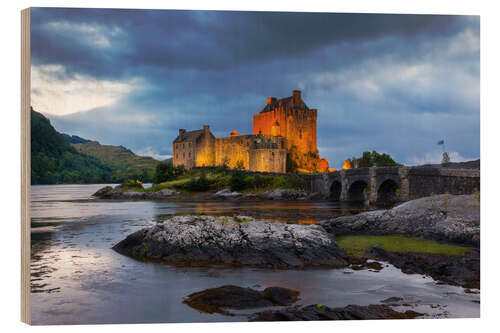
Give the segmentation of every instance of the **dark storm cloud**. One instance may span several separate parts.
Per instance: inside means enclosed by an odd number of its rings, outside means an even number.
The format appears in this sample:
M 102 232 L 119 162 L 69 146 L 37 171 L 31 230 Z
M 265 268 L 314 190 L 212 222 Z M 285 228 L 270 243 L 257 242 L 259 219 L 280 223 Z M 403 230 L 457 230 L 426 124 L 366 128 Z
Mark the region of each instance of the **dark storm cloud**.
M 252 129 L 252 115 L 263 107 L 267 96 L 286 97 L 295 89 L 301 89 L 306 102 L 310 107 L 319 109 L 318 140 L 321 155 L 326 157 L 338 168 L 343 159 L 373 149 L 390 153 L 403 162 L 420 161 L 424 155 L 436 149 L 435 142 L 444 137 L 462 157 L 479 157 L 479 17 L 431 15 L 390 15 L 246 12 L 57 9 L 36 8 L 32 15 L 32 56 L 34 66 L 53 65 L 64 66 L 65 71 L 53 73 L 70 79 L 81 76 L 130 84 L 134 90 L 115 103 L 89 111 L 61 117 L 50 116 L 55 125 L 62 130 L 110 144 L 122 144 L 136 151 L 154 151 L 163 155 L 171 153 L 171 143 L 179 128 L 195 129 L 209 123 L 217 136 L 226 136 L 233 127 L 241 133 L 249 133 Z
M 120 10 L 108 9 L 52 9 L 34 8 L 32 26 L 34 58 L 41 63 L 62 63 L 77 71 L 81 70 L 97 75 L 121 75 L 124 67 L 130 72 L 132 66 L 145 68 L 158 66 L 166 68 L 225 69 L 250 63 L 270 61 L 276 59 L 302 56 L 332 43 L 351 42 L 369 40 L 384 36 L 397 36 L 410 37 L 419 33 L 444 35 L 452 33 L 459 29 L 461 19 L 456 16 L 430 15 L 390 15 L 266 12 L 180 11 Z M 109 30 L 116 28 L 125 30 L 124 42 L 118 43 L 105 51 L 91 47 L 77 35 L 47 27 L 48 22 L 69 22 L 76 25 L 100 26 Z

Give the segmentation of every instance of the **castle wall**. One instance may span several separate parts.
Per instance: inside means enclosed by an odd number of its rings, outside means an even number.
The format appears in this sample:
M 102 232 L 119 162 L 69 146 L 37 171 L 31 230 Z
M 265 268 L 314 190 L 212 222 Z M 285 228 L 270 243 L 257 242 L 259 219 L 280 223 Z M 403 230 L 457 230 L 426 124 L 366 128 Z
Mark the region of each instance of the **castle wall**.
M 313 109 L 308 110 L 290 109 L 286 109 L 280 107 L 271 111 L 254 115 L 254 124 L 253 131 L 255 135 L 259 134 L 259 130 L 263 135 L 272 135 L 277 133 L 287 139 L 287 150 L 293 146 L 297 146 L 298 150 L 303 153 L 313 152 L 317 152 L 316 137 L 316 130 L 317 110 Z M 275 124 L 279 123 L 279 128 Z
M 173 165 L 178 166 L 182 165 L 188 169 L 195 167 L 196 145 L 192 142 L 181 142 L 173 144 Z
M 267 149 L 251 149 L 249 152 L 249 170 L 253 171 L 266 172 L 286 173 L 286 149 Z
M 209 132 L 205 132 L 204 135 L 199 138 L 196 143 L 196 149 L 195 166 L 200 167 L 211 166 L 215 165 L 215 143 L 217 139 Z
M 237 136 L 221 138 L 216 138 L 214 146 L 215 159 L 214 164 L 216 166 L 221 166 L 227 164 L 231 168 L 235 168 L 238 162 L 238 161 L 242 161 L 245 169 L 249 169 L 249 150 L 252 142 L 253 136 L 251 135 L 244 135 L 242 136 Z

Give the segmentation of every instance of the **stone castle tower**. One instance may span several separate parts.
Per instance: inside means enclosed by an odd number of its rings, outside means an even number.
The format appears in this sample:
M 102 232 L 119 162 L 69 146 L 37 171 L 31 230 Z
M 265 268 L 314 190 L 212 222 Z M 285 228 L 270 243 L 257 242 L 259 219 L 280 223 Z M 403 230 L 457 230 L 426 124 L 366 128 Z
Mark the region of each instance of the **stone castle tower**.
M 179 130 L 179 134 L 173 143 L 173 166 L 183 165 L 189 169 L 196 167 L 225 165 L 231 168 L 242 167 L 247 170 L 267 172 L 286 172 L 287 155 L 296 159 L 298 168 L 303 171 L 317 171 L 324 172 L 328 170 L 328 162 L 324 159 L 320 159 L 316 143 L 316 132 L 317 110 L 308 108 L 302 100 L 300 91 L 294 90 L 292 96 L 278 100 L 273 97 L 267 98 L 267 103 L 260 113 L 253 116 L 253 135 L 239 135 L 234 129 L 228 137 L 216 138 L 210 131 L 209 126 L 205 125 L 203 129 L 193 131 Z
M 287 149 L 290 150 L 293 146 L 297 147 L 298 151 L 305 154 L 310 153 L 318 153 L 316 142 L 316 133 L 317 109 L 309 109 L 306 104 L 302 101 L 300 90 L 294 90 L 292 96 L 278 100 L 274 97 L 267 98 L 267 104 L 260 113 L 253 116 L 253 131 L 254 135 L 261 133 L 264 135 L 275 136 L 281 136 L 285 138 L 287 143 Z

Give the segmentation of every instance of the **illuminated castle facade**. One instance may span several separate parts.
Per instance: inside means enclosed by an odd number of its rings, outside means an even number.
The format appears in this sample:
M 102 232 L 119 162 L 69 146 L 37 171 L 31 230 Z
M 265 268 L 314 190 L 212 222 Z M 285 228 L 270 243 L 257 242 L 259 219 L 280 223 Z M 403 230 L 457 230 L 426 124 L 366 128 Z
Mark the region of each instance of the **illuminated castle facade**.
M 204 126 L 201 130 L 189 131 L 179 128 L 179 134 L 173 143 L 173 160 L 174 166 L 184 165 L 187 169 L 206 166 L 227 166 L 231 168 L 240 168 L 253 171 L 285 173 L 287 166 L 287 157 L 294 160 L 298 169 L 304 171 L 316 171 L 323 172 L 328 170 L 328 161 L 319 157 L 316 142 L 316 132 L 317 110 L 308 108 L 302 100 L 300 91 L 294 90 L 292 96 L 278 100 L 273 97 L 268 97 L 266 105 L 259 114 L 253 115 L 253 135 L 240 135 L 233 130 L 229 137 L 217 138 L 210 132 L 210 126 Z

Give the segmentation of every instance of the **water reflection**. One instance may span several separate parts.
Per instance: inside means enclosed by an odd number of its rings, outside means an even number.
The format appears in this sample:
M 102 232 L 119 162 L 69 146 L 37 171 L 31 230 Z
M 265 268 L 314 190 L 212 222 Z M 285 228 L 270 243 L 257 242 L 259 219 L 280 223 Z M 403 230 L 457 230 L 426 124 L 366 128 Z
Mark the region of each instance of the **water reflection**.
M 32 224 L 35 228 L 32 234 L 32 319 L 35 324 L 118 323 L 240 321 L 247 317 L 203 314 L 181 303 L 183 298 L 193 292 L 226 284 L 233 284 L 245 287 L 262 288 L 275 285 L 300 290 L 301 304 L 321 303 L 332 306 L 344 306 L 350 304 L 376 304 L 385 298 L 396 296 L 411 300 L 413 310 L 427 313 L 436 317 L 475 317 L 479 315 L 479 295 L 465 294 L 462 288 L 437 285 L 432 279 L 418 275 L 408 275 L 389 265 L 379 272 L 338 269 L 289 270 L 190 268 L 178 268 L 160 264 L 136 261 L 112 251 L 111 247 L 132 232 L 175 214 L 219 214 L 224 215 L 243 214 L 286 223 L 314 223 L 325 216 L 343 213 L 354 208 L 332 203 L 239 203 L 219 202 L 215 203 L 143 202 L 103 202 L 89 197 L 103 185 L 32 186 Z

